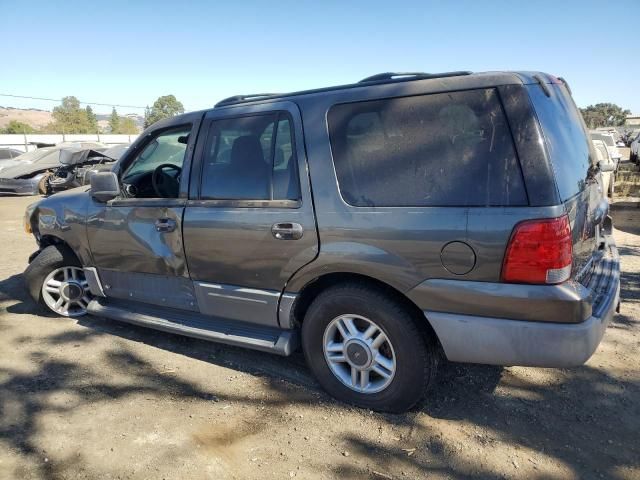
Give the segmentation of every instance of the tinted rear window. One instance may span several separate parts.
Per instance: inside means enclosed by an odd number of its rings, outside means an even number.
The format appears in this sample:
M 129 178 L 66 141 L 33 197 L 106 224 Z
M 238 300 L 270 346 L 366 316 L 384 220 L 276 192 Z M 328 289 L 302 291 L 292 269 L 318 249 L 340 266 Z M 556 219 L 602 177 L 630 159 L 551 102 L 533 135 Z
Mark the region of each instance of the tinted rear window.
M 553 167 L 560 196 L 563 201 L 572 197 L 584 189 L 589 168 L 590 169 L 592 152 L 585 125 L 580 114 L 571 97 L 564 86 L 555 84 L 549 86 L 552 95 L 548 98 L 539 85 L 528 85 L 529 94 L 532 101 L 546 141 L 547 150 Z
M 527 199 L 521 172 L 508 126 L 495 89 L 471 90 L 337 105 L 331 108 L 328 119 L 333 158 L 341 194 L 347 203 L 357 206 L 490 206 L 527 205 Z

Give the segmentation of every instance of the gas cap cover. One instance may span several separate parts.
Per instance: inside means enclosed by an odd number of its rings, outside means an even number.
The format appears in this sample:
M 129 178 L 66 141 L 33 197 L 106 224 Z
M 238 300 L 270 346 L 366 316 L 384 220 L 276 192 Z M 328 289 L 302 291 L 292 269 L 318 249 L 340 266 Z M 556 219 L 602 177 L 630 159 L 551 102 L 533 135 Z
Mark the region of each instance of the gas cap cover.
M 461 275 L 467 274 L 474 268 L 476 261 L 476 256 L 474 251 L 467 243 L 460 241 L 452 241 L 444 246 L 441 251 L 441 261 L 444 268 L 452 274 Z

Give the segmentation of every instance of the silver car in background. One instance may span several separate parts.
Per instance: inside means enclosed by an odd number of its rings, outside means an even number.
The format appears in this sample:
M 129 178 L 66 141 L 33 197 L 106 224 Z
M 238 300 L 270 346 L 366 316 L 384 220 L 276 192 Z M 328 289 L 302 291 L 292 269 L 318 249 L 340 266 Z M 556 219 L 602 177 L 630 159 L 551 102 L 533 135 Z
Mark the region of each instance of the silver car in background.
M 33 195 L 46 192 L 46 180 L 49 174 L 60 166 L 61 152 L 66 149 L 105 149 L 106 145 L 95 142 L 83 142 L 81 143 L 62 143 L 53 147 L 47 147 L 28 152 L 13 159 L 5 161 L 0 166 L 0 195 Z
M 640 150 L 640 131 L 639 131 L 630 145 L 630 160 L 635 163 L 638 163 Z
M 622 155 L 616 144 L 617 144 L 616 139 L 613 133 L 597 131 L 591 131 L 590 134 L 592 140 L 598 140 L 603 142 L 607 150 L 608 150 L 610 159 L 614 162 L 615 167 L 615 171 L 617 172 Z
M 602 181 L 602 190 L 612 199 L 614 195 L 615 185 L 615 175 L 616 163 L 612 157 L 608 148 L 604 141 L 596 139 L 597 140 L 591 140 L 595 148 L 597 160 L 601 166 L 600 170 L 600 174 Z

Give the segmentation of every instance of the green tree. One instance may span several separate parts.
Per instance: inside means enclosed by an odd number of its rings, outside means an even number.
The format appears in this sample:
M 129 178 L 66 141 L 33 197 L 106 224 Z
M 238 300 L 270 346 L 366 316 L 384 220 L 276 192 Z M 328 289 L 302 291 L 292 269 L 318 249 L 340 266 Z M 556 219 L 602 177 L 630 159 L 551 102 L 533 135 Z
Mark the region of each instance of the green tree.
M 589 128 L 607 127 L 620 126 L 624 124 L 627 116 L 631 114 L 630 110 L 624 110 L 616 104 L 608 103 L 600 103 L 595 105 L 590 105 L 585 108 L 580 110 L 586 123 Z
M 115 106 L 112 110 L 111 116 L 109 120 L 109 122 L 110 132 L 114 134 L 119 133 L 120 127 L 120 118 L 116 111 Z
M 98 127 L 97 118 L 92 109 L 88 104 L 85 110 L 87 117 L 87 119 L 89 127 L 91 133 L 97 133 L 98 131 Z
M 88 133 L 92 133 L 90 123 L 85 109 L 80 108 L 80 101 L 74 96 L 63 97 L 61 105 L 54 108 L 52 114 L 54 120 L 52 127 L 59 133 L 75 133 L 79 134 Z
M 120 117 L 120 123 L 119 128 L 117 133 L 124 134 L 135 134 L 139 133 L 138 128 L 135 122 L 132 118 L 124 117 Z
M 174 95 L 167 95 L 160 97 L 155 101 L 150 110 L 148 108 L 145 112 L 145 128 L 155 123 L 160 120 L 184 113 L 184 105 L 176 99 Z
M 21 134 L 32 133 L 36 130 L 26 123 L 15 120 L 11 120 L 4 129 L 0 129 L 0 133 L 7 134 Z

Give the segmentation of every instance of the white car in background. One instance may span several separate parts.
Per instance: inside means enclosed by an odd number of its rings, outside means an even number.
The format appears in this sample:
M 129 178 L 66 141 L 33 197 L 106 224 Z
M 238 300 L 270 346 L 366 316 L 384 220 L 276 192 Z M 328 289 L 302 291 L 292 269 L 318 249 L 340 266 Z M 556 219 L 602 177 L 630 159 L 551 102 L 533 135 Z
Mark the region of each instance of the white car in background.
M 640 131 L 636 136 L 635 138 L 630 145 L 630 160 L 635 163 L 638 163 L 639 159 L 640 149 Z
M 615 166 L 615 171 L 617 172 L 620 161 L 621 161 L 622 155 L 620 151 L 617 146 L 615 135 L 613 133 L 598 131 L 591 131 L 590 134 L 592 140 L 600 140 L 604 143 Z
M 615 163 L 610 154 L 604 141 L 597 139 L 592 139 L 592 142 L 595 148 L 598 162 L 600 167 L 600 172 L 602 179 L 602 186 L 603 190 L 609 197 L 613 199 L 615 187 L 615 176 L 614 172 L 615 168 Z

